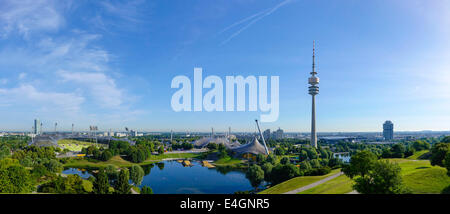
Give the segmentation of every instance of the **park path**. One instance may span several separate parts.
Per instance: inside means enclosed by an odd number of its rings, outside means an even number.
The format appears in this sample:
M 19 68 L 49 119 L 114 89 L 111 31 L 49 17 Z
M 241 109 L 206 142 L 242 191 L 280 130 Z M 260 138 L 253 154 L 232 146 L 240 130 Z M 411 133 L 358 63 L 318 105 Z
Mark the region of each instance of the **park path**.
M 335 174 L 318 181 L 313 183 L 299 188 L 294 190 L 289 191 L 282 194 L 296 194 L 300 192 L 302 192 L 309 189 L 321 184 L 322 184 L 339 176 L 343 175 L 343 172 L 340 172 Z
M 132 188 L 129 190 L 131 190 L 131 194 L 139 194 L 137 191 Z

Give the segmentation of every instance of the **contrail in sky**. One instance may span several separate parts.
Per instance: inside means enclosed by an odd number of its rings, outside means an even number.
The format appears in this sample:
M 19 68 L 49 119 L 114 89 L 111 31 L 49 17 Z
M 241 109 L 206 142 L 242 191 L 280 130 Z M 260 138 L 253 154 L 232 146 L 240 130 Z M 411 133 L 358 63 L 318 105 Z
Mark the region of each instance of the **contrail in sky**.
M 250 20 L 250 22 L 241 28 L 221 43 L 221 46 L 225 44 L 245 30 L 255 23 L 262 19 L 263 18 L 270 15 L 283 6 L 293 1 L 291 0 L 286 0 L 271 8 L 266 9 L 259 12 L 253 15 L 236 22 L 229 26 L 223 29 L 219 34 L 220 34 L 232 28 L 233 27 L 246 22 Z

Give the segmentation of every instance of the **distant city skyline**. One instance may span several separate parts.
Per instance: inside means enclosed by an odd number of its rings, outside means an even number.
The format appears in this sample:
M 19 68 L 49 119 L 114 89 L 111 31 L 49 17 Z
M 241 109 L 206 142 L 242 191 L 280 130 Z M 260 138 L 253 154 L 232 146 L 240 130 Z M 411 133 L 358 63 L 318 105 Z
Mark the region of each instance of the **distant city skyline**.
M 202 67 L 204 76 L 217 76 L 223 79 L 227 76 L 279 76 L 279 116 L 277 121 L 260 124 L 262 130 L 282 128 L 285 132 L 311 132 L 311 97 L 307 92 L 311 66 L 311 42 L 316 40 L 316 68 L 321 77 L 320 95 L 316 97 L 316 132 L 382 132 L 381 126 L 387 119 L 395 123 L 395 132 L 429 130 L 450 131 L 450 28 L 450 2 L 421 0 L 337 1 L 264 0 L 258 1 L 223 0 L 213 1 L 55 1 L 51 0 L 33 1 L 4 0 L 0 10 L 0 131 L 33 131 L 34 119 L 40 119 L 42 132 L 53 131 L 55 122 L 59 131 L 71 131 L 73 123 L 75 131 L 88 130 L 90 125 L 98 126 L 99 130 L 124 130 L 124 126 L 137 131 L 173 132 L 209 132 L 212 126 L 218 132 L 226 132 L 231 125 L 232 131 L 252 132 L 256 131 L 254 121 L 264 112 L 174 112 L 171 107 L 171 98 L 176 89 L 171 89 L 171 81 L 175 76 L 184 75 L 192 79 L 194 67 Z

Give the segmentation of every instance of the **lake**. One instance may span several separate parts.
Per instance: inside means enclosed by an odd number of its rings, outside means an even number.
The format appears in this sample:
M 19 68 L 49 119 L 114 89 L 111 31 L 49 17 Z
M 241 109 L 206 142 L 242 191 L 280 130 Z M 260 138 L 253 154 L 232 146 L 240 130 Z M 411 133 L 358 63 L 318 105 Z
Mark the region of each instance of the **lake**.
M 211 168 L 203 167 L 199 161 L 191 161 L 194 165 L 190 167 L 185 167 L 180 163 L 176 161 L 163 161 L 163 162 L 142 166 L 146 174 L 143 179 L 141 187 L 145 185 L 150 186 L 155 194 L 232 194 L 237 191 L 253 190 L 249 180 L 245 176 L 245 172 L 221 167 L 217 168 Z M 77 174 L 84 178 L 88 178 L 90 174 L 73 168 L 69 168 L 62 172 L 65 174 Z

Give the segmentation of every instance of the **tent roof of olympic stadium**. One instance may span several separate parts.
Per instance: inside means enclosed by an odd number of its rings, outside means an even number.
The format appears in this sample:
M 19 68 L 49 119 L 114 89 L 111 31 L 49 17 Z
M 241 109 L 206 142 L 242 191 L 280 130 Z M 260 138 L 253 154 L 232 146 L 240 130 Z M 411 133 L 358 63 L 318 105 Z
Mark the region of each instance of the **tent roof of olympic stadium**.
M 257 155 L 258 154 L 266 154 L 266 151 L 263 145 L 260 143 L 259 142 L 255 136 L 254 141 L 250 142 L 252 143 L 245 144 L 239 147 L 233 148 L 231 150 L 239 154 L 249 153 Z
M 204 147 L 205 147 L 210 143 L 222 144 L 226 146 L 224 147 L 231 148 L 237 147 L 241 145 L 239 142 L 228 142 L 230 141 L 226 138 L 221 137 L 215 138 L 209 137 L 206 137 L 199 139 L 194 142 L 194 146 L 203 148 Z

